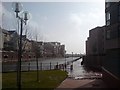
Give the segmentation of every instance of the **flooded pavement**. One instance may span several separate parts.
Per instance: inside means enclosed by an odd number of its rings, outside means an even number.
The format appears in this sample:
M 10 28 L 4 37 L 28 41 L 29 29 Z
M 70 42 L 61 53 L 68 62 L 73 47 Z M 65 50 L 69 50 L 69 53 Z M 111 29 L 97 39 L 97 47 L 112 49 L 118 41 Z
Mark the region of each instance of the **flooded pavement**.
M 81 65 L 81 63 L 82 59 L 79 60 L 74 62 L 67 66 L 67 69 L 66 69 L 68 73 L 68 78 L 74 79 L 78 80 L 76 79 L 101 79 L 102 77 L 102 73 L 100 72 L 93 72 L 92 70 L 90 71 L 86 71 L 84 67 L 84 66 Z M 71 69 L 71 64 L 73 67 L 72 71 Z
M 68 78 L 67 78 L 56 88 L 54 89 L 56 90 L 60 90 L 61 88 L 67 90 L 65 89 L 72 90 L 79 90 L 84 89 L 86 88 L 91 90 L 91 89 L 93 90 L 93 88 L 97 89 L 101 89 L 105 88 L 105 89 L 108 88 L 107 84 L 100 78 L 102 78 L 102 74 L 101 72 L 89 70 L 89 71 L 85 69 L 85 67 L 81 65 L 81 63 L 82 59 L 79 60 L 74 62 L 68 65 L 66 71 L 67 69 L 68 74 Z M 72 64 L 73 68 L 72 70 L 70 69 Z

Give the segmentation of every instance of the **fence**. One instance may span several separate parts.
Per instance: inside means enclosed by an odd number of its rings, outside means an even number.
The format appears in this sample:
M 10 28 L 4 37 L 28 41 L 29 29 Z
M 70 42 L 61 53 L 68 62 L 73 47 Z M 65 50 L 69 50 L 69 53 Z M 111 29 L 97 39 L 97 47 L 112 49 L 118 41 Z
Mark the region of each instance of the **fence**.
M 56 62 L 56 63 L 51 62 L 47 63 L 40 62 L 39 64 L 38 62 L 38 69 L 41 70 L 50 70 L 57 69 L 66 70 L 67 69 L 67 65 L 70 65 L 71 62 L 61 63 Z M 37 66 L 35 61 L 35 63 L 28 62 L 24 62 L 26 63 L 22 63 L 21 66 L 21 71 L 26 71 L 37 70 Z M 2 67 L 2 72 L 16 71 L 17 71 L 17 63 L 13 63 L 15 64 L 3 64 Z M 72 64 L 70 67 L 71 71 L 73 68 Z

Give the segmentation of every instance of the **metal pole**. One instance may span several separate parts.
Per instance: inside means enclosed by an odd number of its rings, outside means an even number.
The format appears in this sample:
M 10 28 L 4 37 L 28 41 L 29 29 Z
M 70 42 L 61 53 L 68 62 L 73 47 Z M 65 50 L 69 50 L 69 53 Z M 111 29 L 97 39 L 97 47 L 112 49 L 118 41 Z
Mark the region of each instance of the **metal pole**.
M 58 65 L 58 61 L 57 64 L 57 69 L 59 69 Z
M 42 62 L 40 63 L 41 65 L 40 64 L 41 67 L 41 71 L 42 69 Z
M 28 71 L 30 71 L 30 62 L 29 60 L 28 67 Z
M 21 25 L 20 36 L 19 45 L 18 58 L 18 65 L 17 72 L 18 70 L 17 74 L 17 78 L 18 90 L 21 90 L 21 63 L 22 49 L 22 39 L 23 25 L 23 21 L 24 20 L 20 19 L 21 21 Z
M 51 61 L 50 63 L 50 71 L 51 69 Z

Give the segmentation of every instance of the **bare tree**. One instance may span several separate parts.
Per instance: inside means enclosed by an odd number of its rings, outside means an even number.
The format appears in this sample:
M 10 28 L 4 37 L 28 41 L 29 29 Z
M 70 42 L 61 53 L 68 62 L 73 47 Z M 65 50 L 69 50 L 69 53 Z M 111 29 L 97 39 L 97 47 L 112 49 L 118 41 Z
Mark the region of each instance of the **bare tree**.
M 37 38 L 38 38 L 36 34 L 36 40 L 33 44 L 33 46 L 36 58 L 36 62 L 37 72 L 37 82 L 39 82 L 39 69 L 38 60 L 39 56 L 40 52 L 39 54 L 39 48 L 37 42 Z

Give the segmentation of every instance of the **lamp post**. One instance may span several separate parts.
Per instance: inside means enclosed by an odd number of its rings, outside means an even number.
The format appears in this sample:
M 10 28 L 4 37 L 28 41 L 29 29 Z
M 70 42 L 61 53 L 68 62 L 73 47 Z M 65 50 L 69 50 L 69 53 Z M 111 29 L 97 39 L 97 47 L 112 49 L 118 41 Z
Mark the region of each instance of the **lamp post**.
M 18 2 L 14 2 L 16 3 L 13 3 L 13 7 L 15 14 L 16 12 L 16 17 L 19 21 L 20 19 L 20 28 L 21 26 L 20 31 L 20 35 L 18 45 L 19 45 L 18 56 L 17 70 L 17 86 L 19 90 L 21 90 L 21 60 L 22 56 L 21 58 L 22 54 L 22 37 L 23 27 L 23 23 L 26 25 L 27 24 L 28 16 L 29 15 L 27 11 L 26 13 L 26 11 L 22 13 L 22 16 L 24 17 L 20 17 L 19 14 L 22 9 L 22 4 Z

